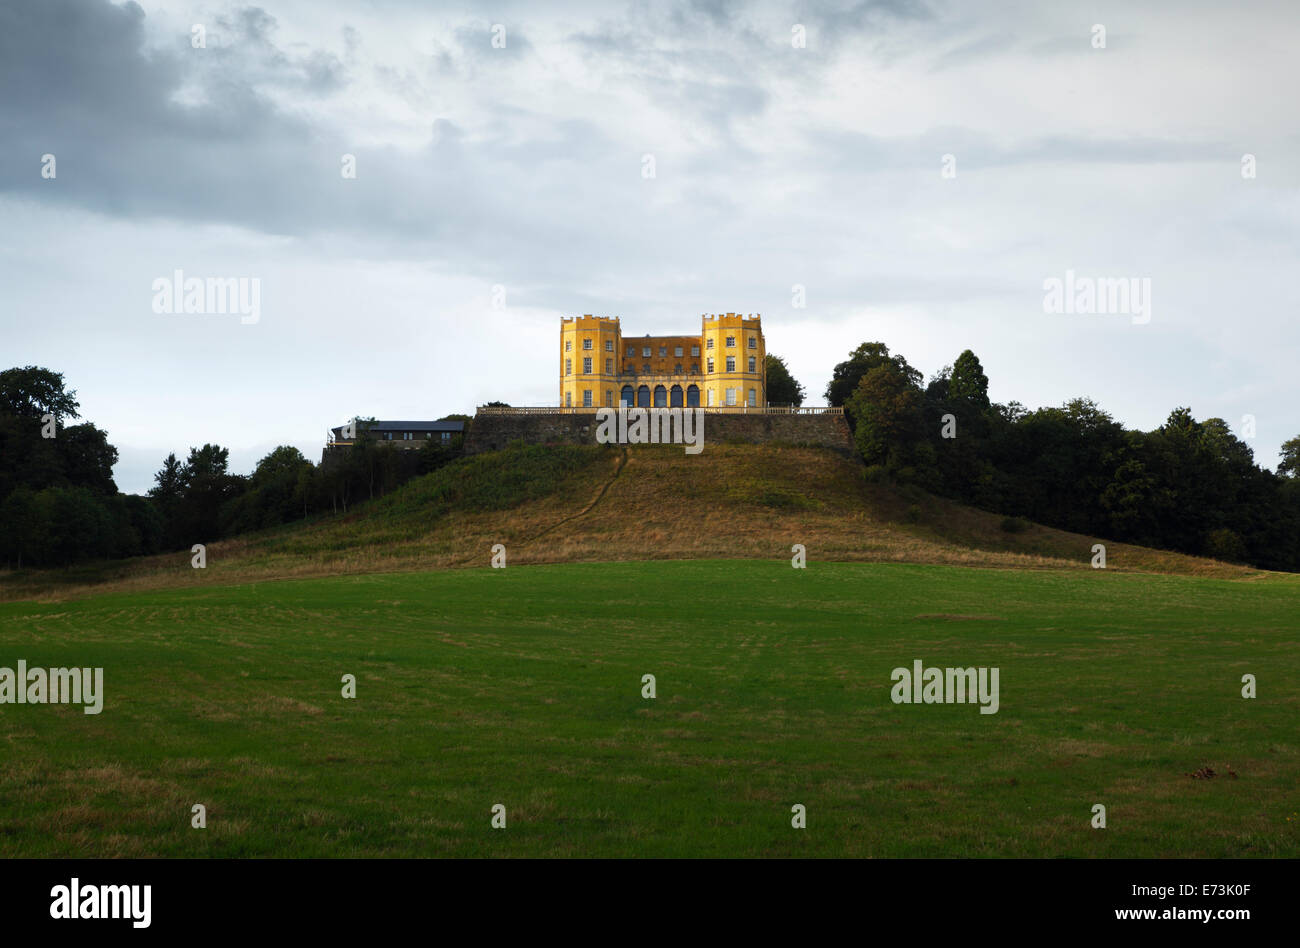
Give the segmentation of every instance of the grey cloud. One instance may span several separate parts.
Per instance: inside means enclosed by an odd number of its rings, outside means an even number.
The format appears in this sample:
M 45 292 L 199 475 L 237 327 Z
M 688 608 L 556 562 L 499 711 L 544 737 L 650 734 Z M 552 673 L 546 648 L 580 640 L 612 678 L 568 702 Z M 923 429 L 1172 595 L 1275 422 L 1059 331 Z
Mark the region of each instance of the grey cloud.
M 841 5 L 818 5 L 804 14 L 804 21 L 816 29 L 817 42 L 830 47 L 857 40 L 866 35 L 875 37 L 902 24 L 932 22 L 935 17 L 929 6 L 919 0 L 859 0 L 859 2 Z
M 979 60 L 1006 54 L 1008 50 L 1016 47 L 1018 43 L 1014 35 L 1003 32 L 994 32 L 972 39 L 960 41 L 957 45 L 938 55 L 931 68 L 936 72 L 949 68 L 968 65 Z
M 961 170 L 1061 162 L 1187 162 L 1211 160 L 1223 149 L 1217 142 L 1041 136 L 1020 141 L 988 131 L 947 126 L 895 138 L 855 130 L 850 121 L 828 128 L 792 127 L 776 154 L 746 143 L 732 126 L 769 108 L 769 70 L 786 68 L 771 52 L 784 38 L 761 36 L 743 22 L 740 6 L 676 7 L 704 33 L 663 34 L 664 15 L 636 7 L 625 22 L 570 35 L 569 41 L 598 58 L 607 81 L 634 83 L 664 112 L 677 116 L 693 146 L 680 154 L 659 153 L 657 181 L 641 180 L 640 158 L 655 142 L 615 140 L 599 123 L 488 102 L 473 122 L 453 113 L 430 116 L 425 148 L 362 147 L 341 133 L 278 109 L 268 94 L 312 86 L 325 93 L 346 81 L 347 69 L 327 51 L 280 48 L 275 18 L 253 7 L 216 20 L 211 49 L 191 52 L 187 34 L 162 53 L 144 49 L 142 10 L 103 3 L 24 2 L 22 17 L 6 12 L 0 48 L 5 90 L 35 87 L 47 72 L 56 77 L 37 100 L 6 92 L 0 110 L 11 147 L 0 158 L 0 189 L 54 202 L 74 203 L 107 214 L 232 223 L 275 235 L 337 235 L 364 256 L 433 260 L 441 267 L 518 287 L 515 302 L 552 305 L 607 293 L 665 295 L 657 287 L 677 282 L 686 296 L 713 282 L 710 298 L 738 294 L 775 259 L 791 272 L 771 277 L 775 299 L 788 298 L 790 281 L 816 282 L 825 306 L 863 297 L 898 302 L 996 294 L 1009 287 L 975 282 L 957 272 L 888 273 L 890 252 L 925 249 L 893 228 L 906 209 L 887 181 L 870 182 L 878 172 L 937 170 L 941 154 L 956 153 Z M 847 30 L 886 20 L 930 23 L 927 7 L 899 4 L 856 4 L 837 13 Z M 459 29 L 444 51 L 454 71 L 482 68 L 494 53 L 485 27 Z M 381 65 L 380 78 L 415 97 L 429 77 Z M 206 97 L 200 105 L 180 106 L 171 95 L 192 81 Z M 59 153 L 59 181 L 39 179 L 39 155 Z M 341 154 L 357 155 L 357 180 L 339 178 Z M 363 41 L 354 29 L 341 39 L 354 53 Z M 780 183 L 799 178 L 799 193 L 781 196 Z M 96 108 L 87 114 L 82 92 L 93 86 Z M 529 52 L 521 30 L 511 30 L 508 41 Z M 715 29 L 740 39 L 720 44 Z M 819 60 L 795 56 L 799 69 Z
M 953 154 L 963 170 L 1055 163 L 1120 163 L 1127 164 L 1182 163 L 1234 160 L 1237 156 L 1223 142 L 1144 138 L 1095 139 L 1082 136 L 1045 136 L 1012 143 L 974 129 L 955 127 L 936 127 L 918 135 L 892 138 L 843 129 L 820 129 L 807 132 L 805 139 L 809 151 L 818 154 L 828 167 L 864 175 L 884 170 L 938 169 L 941 155 Z

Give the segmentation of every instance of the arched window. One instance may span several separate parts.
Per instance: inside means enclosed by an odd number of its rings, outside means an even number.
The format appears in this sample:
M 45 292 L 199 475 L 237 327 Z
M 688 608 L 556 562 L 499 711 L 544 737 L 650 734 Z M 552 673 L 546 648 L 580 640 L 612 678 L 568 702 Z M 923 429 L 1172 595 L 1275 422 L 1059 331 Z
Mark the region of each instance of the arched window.
M 699 407 L 700 403 L 700 397 L 698 385 L 690 384 L 686 391 L 686 407 Z
M 662 385 L 657 385 L 654 390 L 654 407 L 667 407 L 667 389 Z
M 670 407 L 683 407 L 683 391 L 680 385 L 673 385 L 670 391 L 670 399 L 669 403 Z
M 623 385 L 620 397 L 620 405 L 624 407 L 631 407 L 634 402 L 634 391 L 631 385 Z
M 637 391 L 637 407 L 650 407 L 650 391 L 647 386 L 641 385 Z

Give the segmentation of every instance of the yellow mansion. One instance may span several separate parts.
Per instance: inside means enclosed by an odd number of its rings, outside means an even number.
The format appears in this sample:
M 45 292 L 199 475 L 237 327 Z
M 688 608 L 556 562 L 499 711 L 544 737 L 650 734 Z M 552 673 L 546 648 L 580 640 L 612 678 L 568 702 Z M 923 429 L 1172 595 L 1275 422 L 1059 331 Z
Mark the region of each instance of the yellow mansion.
M 730 313 L 703 316 L 700 335 L 623 337 L 618 318 L 583 316 L 561 319 L 560 388 L 561 406 L 579 409 L 622 406 L 667 407 L 763 408 L 765 404 L 765 349 L 760 317 Z

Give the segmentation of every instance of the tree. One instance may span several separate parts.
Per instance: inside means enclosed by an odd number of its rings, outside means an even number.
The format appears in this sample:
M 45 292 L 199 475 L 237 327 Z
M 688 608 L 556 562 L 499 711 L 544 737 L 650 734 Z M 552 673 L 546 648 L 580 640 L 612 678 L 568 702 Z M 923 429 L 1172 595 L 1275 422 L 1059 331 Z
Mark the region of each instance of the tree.
M 988 378 L 984 373 L 980 361 L 970 349 L 962 351 L 954 363 L 948 381 L 948 395 L 950 399 L 971 404 L 982 409 L 989 407 L 988 390 Z
M 83 486 L 102 493 L 116 495 L 117 489 L 111 472 L 118 459 L 118 450 L 108 442 L 106 433 L 92 424 L 86 423 L 65 428 L 59 432 L 55 442 L 62 459 L 63 476 L 71 486 Z
M 825 393 L 829 406 L 843 406 L 856 391 L 859 383 L 869 370 L 890 362 L 912 384 L 919 387 L 922 378 L 921 374 L 910 366 L 902 356 L 891 356 L 886 344 L 878 342 L 860 344 L 850 355 L 849 359 L 836 365 Z
M 1150 546 L 1159 544 L 1161 523 L 1176 512 L 1176 500 L 1173 490 L 1151 474 L 1144 463 L 1146 434 L 1142 432 L 1126 432 L 1125 459 L 1115 469 L 1111 481 L 1102 492 L 1101 503 L 1107 512 L 1110 534 L 1119 539 Z
M 1209 532 L 1206 538 L 1203 550 L 1204 554 L 1208 557 L 1228 562 L 1239 563 L 1245 562 L 1247 555 L 1246 547 L 1241 537 L 1233 530 L 1226 528 L 1218 528 Z
M 964 350 L 954 363 L 943 367 L 929 382 L 924 393 L 926 435 L 933 449 L 934 469 L 929 480 L 940 491 L 968 503 L 998 507 L 997 472 L 990 460 L 992 433 L 997 417 L 987 398 L 988 381 L 977 358 L 970 350 Z
M 163 508 L 164 515 L 170 513 L 167 519 L 167 544 L 170 549 L 183 548 L 197 542 L 212 542 L 225 534 L 225 508 L 244 491 L 246 478 L 228 474 L 228 449 L 212 444 L 205 444 L 200 448 L 192 448 L 186 461 L 175 474 L 180 491 L 170 512 Z M 169 458 L 155 479 L 166 478 L 169 482 L 173 473 L 173 458 Z M 159 479 L 159 493 L 153 495 L 161 501 L 163 481 Z
M 461 454 L 463 443 L 463 437 L 457 433 L 446 446 L 438 439 L 427 439 L 419 450 L 416 466 L 416 472 L 421 475 L 427 474 L 449 463 Z
M 309 510 L 319 505 L 322 495 L 323 484 L 319 469 L 310 463 L 306 466 L 301 468 L 298 473 L 294 491 L 294 498 L 295 506 L 300 503 L 302 507 L 302 515 L 305 519 L 309 514 Z
M 182 470 L 182 481 L 187 489 L 192 487 L 197 483 L 216 480 L 228 474 L 229 449 L 223 448 L 218 445 L 205 443 L 202 448 L 191 448 L 189 456 Z
M 998 435 L 989 448 L 992 462 L 1002 475 L 1002 492 L 1007 503 L 1015 503 L 1016 509 L 1002 511 L 1017 514 L 1046 524 L 1084 533 L 1095 532 L 1108 522 L 1108 512 L 1101 499 L 1112 480 L 1124 446 L 1123 428 L 1089 399 L 1075 399 L 1060 408 L 1042 408 L 1027 414 L 1010 426 L 997 425 Z
M 39 528 L 43 526 L 35 505 L 36 493 L 26 486 L 18 486 L 0 504 L 0 521 L 6 526 L 0 532 L 0 550 L 10 566 L 20 569 L 25 565 L 39 565 L 42 539 L 39 535 Z
M 223 532 L 237 533 L 261 529 L 289 522 L 299 515 L 306 516 L 311 502 L 311 476 L 313 466 L 296 447 L 284 445 L 276 448 L 260 460 L 248 480 L 247 490 L 235 497 L 223 512 Z
M 949 399 L 952 370 L 952 365 L 944 365 L 931 379 L 927 385 L 925 393 L 928 402 L 938 405 L 946 405 Z
M 149 489 L 149 495 L 154 498 L 165 508 L 179 499 L 183 490 L 183 467 L 173 451 L 165 460 L 163 466 L 154 476 L 156 487 Z
M 887 360 L 864 374 L 856 390 L 846 405 L 846 411 L 853 417 L 855 424 L 855 439 L 864 460 L 869 466 L 880 465 L 893 474 L 903 474 L 917 460 L 916 447 L 923 437 L 922 395 L 918 378 L 909 375 L 892 360 Z
M 164 536 L 165 524 L 163 517 L 156 503 L 149 498 L 136 495 L 127 495 L 119 494 L 118 498 L 123 501 L 131 525 L 138 537 L 139 543 L 138 549 L 131 552 L 147 555 L 161 551 Z
M 1290 439 L 1282 444 L 1280 453 L 1281 459 L 1277 469 L 1277 475 L 1292 478 L 1300 478 L 1300 435 Z
M 795 380 L 790 373 L 784 359 L 769 353 L 766 357 L 766 396 L 768 404 L 801 406 L 805 395 L 805 390 L 802 384 Z
M 79 417 L 75 391 L 65 391 L 63 375 L 37 366 L 28 366 L 23 368 L 13 368 L 0 372 L 0 412 L 23 417 L 38 417 L 51 412 L 60 422 L 66 417 Z
M 6 496 L 20 485 L 37 491 L 58 484 L 63 480 L 63 460 L 57 440 L 41 437 L 42 424 L 39 417 L 21 416 L 0 411 L 0 497 Z
M 0 537 L 0 543 L 7 559 L 18 566 L 67 566 L 79 561 L 128 555 L 139 550 L 139 540 L 132 528 L 129 511 L 119 496 L 106 497 L 84 487 L 49 487 L 37 492 L 21 487 L 0 505 L 0 514 L 8 528 Z
M 310 462 L 304 457 L 299 449 L 293 446 L 283 445 L 274 449 L 259 461 L 250 477 L 250 486 L 257 488 L 287 480 L 296 483 L 298 472 L 305 466 L 309 466 Z

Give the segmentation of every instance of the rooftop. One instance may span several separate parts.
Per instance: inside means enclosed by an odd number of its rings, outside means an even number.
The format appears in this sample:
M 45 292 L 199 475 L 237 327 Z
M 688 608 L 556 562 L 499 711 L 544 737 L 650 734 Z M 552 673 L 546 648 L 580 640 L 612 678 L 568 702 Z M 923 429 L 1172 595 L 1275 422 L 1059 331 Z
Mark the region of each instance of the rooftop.
M 377 421 L 367 424 L 370 431 L 404 431 L 463 432 L 465 425 L 463 420 L 417 421 L 402 421 Z M 341 425 L 330 429 L 337 432 L 346 426 Z

